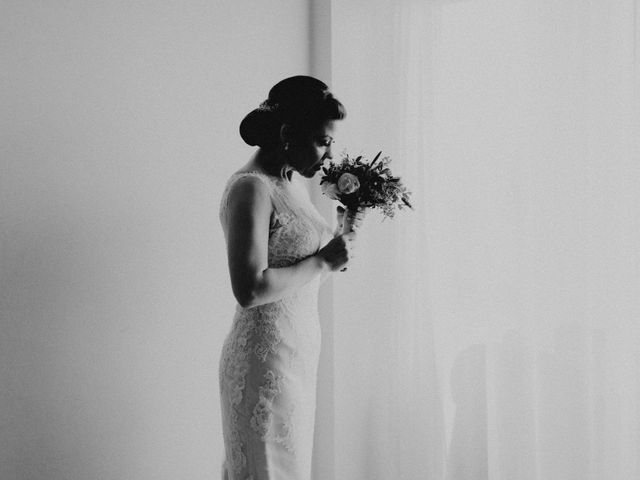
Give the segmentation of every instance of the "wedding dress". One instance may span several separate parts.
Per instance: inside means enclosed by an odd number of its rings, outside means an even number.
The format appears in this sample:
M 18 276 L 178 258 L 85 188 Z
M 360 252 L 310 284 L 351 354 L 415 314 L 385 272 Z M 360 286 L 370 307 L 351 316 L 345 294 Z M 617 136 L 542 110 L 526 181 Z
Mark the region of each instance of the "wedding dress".
M 223 467 L 223 480 L 310 480 L 316 397 L 316 378 L 320 346 L 320 331 L 317 307 L 318 292 L 320 280 L 319 276 L 290 295 L 274 302 L 250 308 L 237 306 L 231 329 L 223 345 L 219 374 L 223 430 L 226 457 Z M 273 210 L 270 223 L 268 250 L 268 266 L 276 268 L 289 266 L 315 253 L 331 239 L 331 230 L 311 202 L 302 184 L 295 178 L 288 188 L 284 188 L 286 180 L 256 172 L 236 173 L 229 179 L 221 200 L 220 221 L 227 236 L 227 201 L 229 192 L 238 179 L 250 176 L 268 186 Z

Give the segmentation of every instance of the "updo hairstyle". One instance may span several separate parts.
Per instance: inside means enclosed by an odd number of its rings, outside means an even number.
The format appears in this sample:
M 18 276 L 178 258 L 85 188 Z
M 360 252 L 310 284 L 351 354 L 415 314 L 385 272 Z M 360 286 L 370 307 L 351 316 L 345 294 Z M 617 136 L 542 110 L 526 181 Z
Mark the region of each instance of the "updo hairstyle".
M 315 78 L 308 76 L 295 76 L 283 80 L 276 84 L 270 91 L 267 99 L 260 106 L 249 113 L 242 121 L 239 128 L 241 137 L 248 145 L 260 147 L 264 149 L 275 149 L 280 141 L 280 131 L 283 124 L 289 125 L 296 138 L 301 138 L 308 135 L 327 121 L 345 119 L 346 111 L 344 107 L 331 93 L 326 84 Z

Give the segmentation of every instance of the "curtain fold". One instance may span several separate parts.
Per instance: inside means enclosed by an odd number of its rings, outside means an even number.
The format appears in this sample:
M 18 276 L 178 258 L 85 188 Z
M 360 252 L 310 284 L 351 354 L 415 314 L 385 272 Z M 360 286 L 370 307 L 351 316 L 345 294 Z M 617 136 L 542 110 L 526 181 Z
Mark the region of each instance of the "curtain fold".
M 638 156 L 638 57 L 637 6 L 633 0 L 610 1 L 492 0 L 373 1 L 332 3 L 332 88 L 350 111 L 339 133 L 343 146 L 372 158 L 379 149 L 393 158 L 392 168 L 412 190 L 416 211 L 401 211 L 394 220 L 382 222 L 370 211 L 359 237 L 358 255 L 351 270 L 334 283 L 335 439 L 335 478 L 464 480 L 631 479 L 640 477 L 640 236 L 640 164 Z

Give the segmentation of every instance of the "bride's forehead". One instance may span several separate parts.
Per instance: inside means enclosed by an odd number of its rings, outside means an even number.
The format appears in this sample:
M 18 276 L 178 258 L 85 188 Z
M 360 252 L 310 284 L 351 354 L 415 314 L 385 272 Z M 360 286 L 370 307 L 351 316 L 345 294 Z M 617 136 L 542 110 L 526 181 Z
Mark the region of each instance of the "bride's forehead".
M 326 122 L 319 128 L 317 130 L 315 133 L 320 136 L 330 136 L 334 133 L 335 129 L 335 121 L 331 120 Z

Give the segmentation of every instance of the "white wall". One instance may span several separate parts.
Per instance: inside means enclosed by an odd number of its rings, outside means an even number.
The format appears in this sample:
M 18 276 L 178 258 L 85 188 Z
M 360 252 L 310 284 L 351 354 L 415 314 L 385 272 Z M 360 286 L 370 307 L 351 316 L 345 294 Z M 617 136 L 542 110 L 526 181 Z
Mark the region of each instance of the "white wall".
M 227 278 L 223 240 L 217 217 L 218 201 L 226 177 L 247 159 L 252 150 L 243 144 L 236 130 L 243 115 L 265 98 L 269 87 L 283 77 L 308 71 L 308 2 L 284 0 L 114 2 L 70 0 L 62 3 L 19 0 L 0 3 L 0 305 L 0 479 L 45 480 L 218 478 L 222 453 L 217 378 L 219 348 L 230 324 L 233 302 Z

